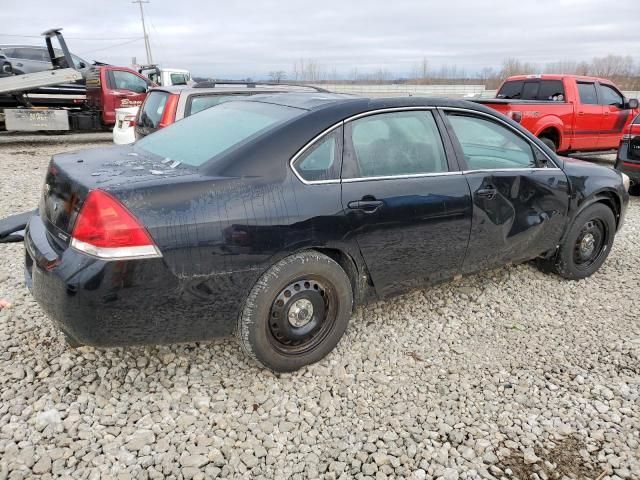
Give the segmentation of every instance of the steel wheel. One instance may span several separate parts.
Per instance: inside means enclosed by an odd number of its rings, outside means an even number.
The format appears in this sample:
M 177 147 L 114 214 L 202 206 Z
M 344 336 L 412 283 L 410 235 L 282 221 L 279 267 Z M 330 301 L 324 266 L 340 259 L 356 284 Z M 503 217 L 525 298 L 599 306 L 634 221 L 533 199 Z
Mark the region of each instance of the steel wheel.
M 337 299 L 334 291 L 326 280 L 316 277 L 307 277 L 294 281 L 281 290 L 272 303 L 270 313 L 268 329 L 269 338 L 274 348 L 284 355 L 297 355 L 312 350 L 321 343 L 334 324 L 336 316 L 336 307 Z
M 585 223 L 579 233 L 575 242 L 574 249 L 574 263 L 577 268 L 583 270 L 589 269 L 599 258 L 606 249 L 605 237 L 607 233 L 605 224 L 601 220 L 593 219 Z

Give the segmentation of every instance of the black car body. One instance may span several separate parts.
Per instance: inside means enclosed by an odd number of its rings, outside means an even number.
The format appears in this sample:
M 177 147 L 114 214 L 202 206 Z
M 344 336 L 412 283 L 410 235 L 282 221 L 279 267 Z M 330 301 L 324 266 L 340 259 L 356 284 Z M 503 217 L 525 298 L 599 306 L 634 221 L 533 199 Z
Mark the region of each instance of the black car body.
M 354 294 L 341 302 L 358 304 L 466 273 L 532 259 L 571 279 L 587 276 L 601 265 L 624 218 L 628 198 L 619 171 L 558 156 L 514 122 L 481 105 L 455 100 L 410 98 L 370 99 L 318 93 L 261 95 L 213 107 L 145 138 L 132 146 L 100 148 L 53 156 L 38 214 L 31 218 L 25 237 L 27 282 L 37 300 L 72 341 L 97 346 L 108 346 L 193 341 L 228 335 L 239 329 L 238 318 L 254 315 L 255 288 L 276 284 L 295 259 L 313 264 L 304 254 L 311 251 L 344 272 Z M 145 249 L 113 254 L 74 240 L 90 192 L 104 192 L 142 224 L 152 241 Z M 318 309 L 332 310 L 326 298 L 338 298 L 340 278 L 321 269 L 275 294 L 270 316 L 301 288 L 312 290 L 284 315 L 306 318 Z M 298 353 L 284 349 L 280 363 L 260 357 L 258 345 L 246 349 L 271 369 L 291 370 L 322 356 L 306 357 L 302 364 L 291 360 Z M 237 131 L 249 124 L 264 122 L 265 111 L 278 120 L 244 138 Z M 575 262 L 583 261 L 582 270 L 569 268 L 576 247 Z M 251 341 L 251 333 L 240 331 L 241 340 Z M 314 289 L 325 297 L 324 308 L 318 301 Z M 215 122 L 231 124 L 217 130 Z
M 615 168 L 629 176 L 631 181 L 631 187 L 629 191 L 636 195 L 640 195 L 640 115 L 638 115 L 630 125 L 628 130 L 623 136 L 619 146 Z

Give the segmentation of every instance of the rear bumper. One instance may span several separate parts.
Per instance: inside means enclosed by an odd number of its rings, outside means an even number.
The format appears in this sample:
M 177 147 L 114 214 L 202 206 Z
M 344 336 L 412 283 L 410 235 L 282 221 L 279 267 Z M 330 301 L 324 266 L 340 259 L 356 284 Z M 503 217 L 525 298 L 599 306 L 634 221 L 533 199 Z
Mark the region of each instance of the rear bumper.
M 223 295 L 199 296 L 191 280 L 178 278 L 167 267 L 161 258 L 140 260 L 116 261 L 99 260 L 69 248 L 63 250 L 50 238 L 39 216 L 33 215 L 25 232 L 25 282 L 36 300 L 62 331 L 81 344 L 102 347 L 170 343 L 205 340 L 233 333 L 241 303 L 239 299 Z M 219 280 L 225 282 L 234 281 L 220 274 Z
M 628 141 L 624 141 L 620 144 L 614 168 L 624 173 L 630 177 L 632 184 L 640 184 L 640 159 L 630 154 Z

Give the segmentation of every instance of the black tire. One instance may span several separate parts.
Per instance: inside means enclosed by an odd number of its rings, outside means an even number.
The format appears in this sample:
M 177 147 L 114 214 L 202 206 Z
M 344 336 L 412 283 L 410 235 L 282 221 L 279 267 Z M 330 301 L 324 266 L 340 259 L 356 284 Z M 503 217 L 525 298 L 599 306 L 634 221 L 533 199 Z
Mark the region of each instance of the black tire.
M 639 184 L 635 184 L 630 186 L 628 191 L 630 195 L 635 196 L 640 196 L 640 182 Z
M 352 312 L 353 294 L 350 280 L 339 264 L 327 256 L 315 251 L 306 251 L 289 256 L 270 268 L 252 288 L 238 321 L 237 333 L 241 346 L 247 354 L 263 366 L 277 372 L 290 372 L 320 360 L 333 350 L 345 332 Z
M 551 139 L 547 137 L 540 137 L 540 140 L 555 153 L 557 152 L 557 147 L 554 141 Z
M 539 259 L 537 263 L 539 269 L 548 273 L 553 272 L 567 279 L 578 280 L 590 276 L 600 268 L 608 256 L 613 244 L 616 230 L 615 216 L 609 207 L 601 203 L 594 203 L 578 214 L 557 253 L 549 259 Z

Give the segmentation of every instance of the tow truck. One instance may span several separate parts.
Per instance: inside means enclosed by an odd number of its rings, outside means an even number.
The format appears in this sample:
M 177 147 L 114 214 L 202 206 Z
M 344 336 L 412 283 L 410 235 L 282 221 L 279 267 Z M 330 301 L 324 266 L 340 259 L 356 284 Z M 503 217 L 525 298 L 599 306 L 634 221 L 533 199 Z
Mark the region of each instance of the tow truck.
M 18 75 L 8 75 L 0 77 L 0 127 L 3 123 L 7 131 L 41 131 L 102 130 L 111 128 L 115 122 L 115 109 L 120 107 L 137 106 L 142 103 L 149 89 L 155 84 L 145 76 L 129 68 L 99 64 L 90 69 L 86 76 L 86 86 L 75 83 L 83 78 L 81 73 L 73 68 L 72 57 L 59 27 L 43 33 L 53 69 L 40 72 Z M 57 56 L 53 44 L 52 39 L 56 39 L 62 55 Z

